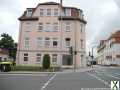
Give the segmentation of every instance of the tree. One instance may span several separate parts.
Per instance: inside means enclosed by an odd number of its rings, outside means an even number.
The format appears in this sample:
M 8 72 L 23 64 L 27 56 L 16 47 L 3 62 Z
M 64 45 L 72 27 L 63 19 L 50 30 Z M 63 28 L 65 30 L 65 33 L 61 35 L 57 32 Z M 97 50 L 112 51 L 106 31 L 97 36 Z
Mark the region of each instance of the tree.
M 12 37 L 5 33 L 4 33 L 2 34 L 1 34 L 0 47 L 0 48 L 8 50 L 9 54 L 9 56 L 13 58 L 15 60 L 17 48 L 17 43 L 14 43 L 14 41 Z
M 43 58 L 43 64 L 42 62 L 43 68 L 43 69 L 47 69 L 50 68 L 50 58 L 49 54 L 45 54 Z

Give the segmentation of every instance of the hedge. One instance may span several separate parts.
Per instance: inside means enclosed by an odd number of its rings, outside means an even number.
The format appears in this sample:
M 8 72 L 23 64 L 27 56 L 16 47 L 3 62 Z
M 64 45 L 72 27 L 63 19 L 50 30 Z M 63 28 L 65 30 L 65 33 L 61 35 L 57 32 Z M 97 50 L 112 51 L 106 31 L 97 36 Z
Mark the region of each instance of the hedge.
M 60 71 L 60 67 L 56 66 L 51 66 L 49 69 L 45 70 L 40 66 L 31 66 L 19 65 L 15 65 L 17 66 L 12 66 L 11 69 L 13 71 L 40 71 L 45 72 L 43 71 L 47 72 L 46 71 L 52 72 L 56 71 Z

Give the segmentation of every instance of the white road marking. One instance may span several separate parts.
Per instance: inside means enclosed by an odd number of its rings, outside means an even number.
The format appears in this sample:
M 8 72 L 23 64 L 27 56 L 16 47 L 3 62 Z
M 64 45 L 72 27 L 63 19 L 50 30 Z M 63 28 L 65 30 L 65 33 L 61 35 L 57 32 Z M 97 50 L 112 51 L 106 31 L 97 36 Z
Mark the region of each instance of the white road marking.
M 118 79 L 120 79 L 120 78 L 109 74 L 106 74 L 107 76 L 112 77 Z
M 110 74 L 105 74 L 106 76 L 111 77 L 118 79 L 120 79 L 119 77 L 114 76 Z M 97 71 L 96 71 L 96 73 L 101 73 Z M 119 73 L 118 75 L 120 75 Z M 117 74 L 116 73 L 116 75 L 117 75 Z
M 40 90 L 44 90 L 53 79 L 55 78 L 56 74 L 54 74 L 43 86 Z
M 86 71 L 87 74 L 95 78 L 100 81 L 106 85 L 110 87 L 110 84 L 104 80 L 94 75 L 87 72 Z
M 115 73 L 114 75 L 116 76 L 120 76 L 120 73 Z

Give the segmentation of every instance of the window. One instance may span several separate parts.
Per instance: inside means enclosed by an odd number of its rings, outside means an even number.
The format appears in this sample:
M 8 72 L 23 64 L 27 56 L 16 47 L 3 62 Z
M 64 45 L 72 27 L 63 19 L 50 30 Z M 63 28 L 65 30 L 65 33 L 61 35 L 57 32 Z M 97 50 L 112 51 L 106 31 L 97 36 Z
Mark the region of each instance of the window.
M 38 27 L 38 31 L 41 31 L 39 32 L 43 31 L 43 23 L 39 23 Z
M 24 61 L 28 61 L 28 53 L 24 53 Z
M 57 47 L 57 41 L 53 41 L 53 46 L 56 47 Z
M 51 9 L 47 9 L 47 16 L 51 16 Z
M 24 56 L 28 56 L 28 53 L 25 53 Z
M 71 16 L 71 9 L 65 9 L 65 10 L 64 13 L 65 11 L 65 16 Z
M 29 38 L 27 36 L 25 39 L 25 48 L 28 48 L 29 46 Z
M 44 16 L 44 9 L 40 9 L 40 16 Z
M 37 39 L 37 47 L 39 47 L 43 46 L 43 38 L 39 37 Z
M 71 29 L 70 24 L 70 22 L 66 22 L 65 24 L 65 28 L 66 32 L 70 32 L 70 27 Z
M 81 48 L 82 50 L 84 45 L 83 44 L 83 39 L 81 39 Z
M 52 61 L 53 63 L 57 63 L 57 54 L 53 54 L 52 57 Z
M 58 43 L 58 38 L 53 38 L 53 47 L 57 47 Z
M 81 23 L 80 27 L 81 26 L 80 30 L 82 34 L 83 30 L 83 25 Z
M 27 9 L 27 16 L 30 16 L 28 17 L 32 16 L 32 9 Z
M 59 27 L 58 23 L 54 23 L 53 26 L 53 31 L 56 32 L 58 31 Z
M 58 10 L 59 9 L 54 9 L 54 16 L 58 16 L 59 15 Z
M 36 60 L 37 62 L 41 62 L 41 54 L 38 53 L 36 56 L 37 56 Z
M 120 55 L 116 55 L 116 58 L 120 58 Z
M 45 38 L 45 47 L 49 47 L 50 45 L 50 38 Z
M 65 41 L 66 39 L 66 47 L 70 47 L 70 38 L 66 38 Z
M 28 21 L 25 23 L 25 28 L 26 32 L 30 32 L 31 30 L 32 23 Z
M 51 24 L 50 23 L 46 23 L 46 27 L 45 31 L 48 32 L 52 31 L 51 30 Z

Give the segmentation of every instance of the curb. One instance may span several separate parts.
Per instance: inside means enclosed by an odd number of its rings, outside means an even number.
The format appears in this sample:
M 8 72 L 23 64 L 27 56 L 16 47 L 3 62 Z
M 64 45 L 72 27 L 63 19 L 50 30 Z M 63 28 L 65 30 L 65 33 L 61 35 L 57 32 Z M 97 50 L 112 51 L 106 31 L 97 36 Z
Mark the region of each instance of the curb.
M 81 70 L 83 69 L 79 70 L 77 70 L 74 72 L 73 70 L 69 71 L 63 71 L 65 70 L 58 72 L 21 72 L 23 71 L 19 72 L 0 72 L 1 76 L 3 74 L 51 74 L 64 73 L 73 73 L 86 72 L 93 70 L 94 69 L 89 69 L 83 70 L 85 69 Z

